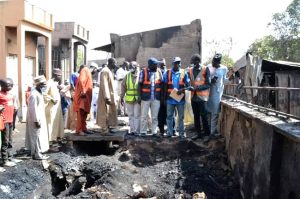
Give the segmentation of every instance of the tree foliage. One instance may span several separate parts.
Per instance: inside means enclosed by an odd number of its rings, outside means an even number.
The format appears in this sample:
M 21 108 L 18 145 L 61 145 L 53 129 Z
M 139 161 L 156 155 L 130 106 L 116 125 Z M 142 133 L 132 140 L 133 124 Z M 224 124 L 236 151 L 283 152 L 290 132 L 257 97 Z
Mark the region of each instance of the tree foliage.
M 272 28 L 274 33 L 272 35 L 266 36 L 262 38 L 257 40 L 250 46 L 249 51 L 265 59 L 278 60 L 292 61 L 296 62 L 300 62 L 300 0 L 294 0 L 287 8 L 283 13 L 278 13 L 274 14 L 272 20 L 269 24 Z
M 222 57 L 221 64 L 226 66 L 229 67 L 233 67 L 234 61 L 229 55 L 225 54 L 223 54 Z M 209 58 L 204 64 L 205 65 L 207 65 L 211 63 L 213 58 L 213 56 Z
M 214 39 L 210 41 L 205 41 L 205 44 L 206 48 L 210 50 L 208 58 L 205 60 L 204 65 L 207 65 L 211 63 L 213 56 L 217 53 L 221 53 L 222 55 L 222 64 L 228 67 L 232 67 L 234 63 L 233 59 L 230 57 L 230 53 L 232 49 L 233 43 L 233 41 L 231 37 L 220 40 L 218 40 Z

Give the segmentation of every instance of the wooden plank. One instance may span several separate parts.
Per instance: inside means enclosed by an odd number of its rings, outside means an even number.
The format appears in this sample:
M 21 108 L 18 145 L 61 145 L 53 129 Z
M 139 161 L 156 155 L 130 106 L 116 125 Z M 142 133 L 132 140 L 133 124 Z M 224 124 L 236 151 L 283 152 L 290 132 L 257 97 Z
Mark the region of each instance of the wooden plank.
M 288 113 L 289 113 L 288 99 L 289 99 L 287 91 L 278 90 L 276 93 L 276 106 L 275 104 L 276 110 L 283 112 Z M 284 73 L 275 73 L 275 83 L 276 87 L 288 87 L 289 85 L 288 79 L 288 74 Z
M 289 106 L 290 110 L 290 113 L 297 116 L 300 116 L 300 92 L 290 92 L 290 102 Z M 295 74 L 291 73 L 290 75 L 289 73 L 290 85 L 292 87 L 300 87 L 300 74 Z
M 65 136 L 66 140 L 71 141 L 92 141 L 90 142 L 97 141 L 116 141 L 123 142 L 125 139 L 126 131 L 116 131 L 118 132 L 104 134 L 97 132 L 93 134 L 89 134 L 84 136 L 79 136 L 75 133 L 73 132 L 69 133 L 65 133 Z

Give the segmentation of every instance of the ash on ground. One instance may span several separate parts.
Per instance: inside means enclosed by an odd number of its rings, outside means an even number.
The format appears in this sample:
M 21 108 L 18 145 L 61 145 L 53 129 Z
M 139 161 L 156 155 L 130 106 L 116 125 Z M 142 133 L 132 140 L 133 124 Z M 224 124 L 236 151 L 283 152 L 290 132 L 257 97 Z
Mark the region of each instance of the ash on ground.
M 189 138 L 185 139 L 173 138 L 160 138 L 127 136 L 126 141 L 122 143 L 115 144 L 110 146 L 102 143 L 80 143 L 86 148 L 90 147 L 95 153 L 91 156 L 88 152 L 80 150 L 81 146 L 75 144 L 71 149 L 66 143 L 61 147 L 59 152 L 50 154 L 49 167 L 44 168 L 41 162 L 29 159 L 20 163 L 14 168 L 9 168 L 6 172 L 1 174 L 0 181 L 0 198 L 38 198 L 42 199 L 55 198 L 75 198 L 108 199 L 119 198 L 123 199 L 128 198 L 193 198 L 193 194 L 204 192 L 208 199 L 227 199 L 241 198 L 239 194 L 239 188 L 236 181 L 235 181 L 226 156 L 223 138 L 217 138 L 206 141 L 201 140 L 193 141 Z

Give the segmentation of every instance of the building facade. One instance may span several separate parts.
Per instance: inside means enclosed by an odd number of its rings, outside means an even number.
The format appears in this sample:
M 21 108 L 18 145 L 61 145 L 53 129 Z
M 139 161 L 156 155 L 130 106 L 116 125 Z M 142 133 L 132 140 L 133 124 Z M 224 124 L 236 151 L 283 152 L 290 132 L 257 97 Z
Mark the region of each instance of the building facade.
M 87 47 L 89 39 L 89 31 L 82 26 L 73 22 L 55 22 L 54 29 L 52 36 L 52 68 L 61 68 L 63 74 L 62 79 L 64 80 L 69 79 L 71 73 L 78 70 L 80 65 L 86 64 Z
M 25 113 L 27 109 L 25 101 L 25 92 L 29 86 L 32 86 L 33 82 L 33 77 L 39 75 L 45 75 L 47 79 L 50 78 L 51 70 L 51 33 L 53 29 L 52 16 L 48 12 L 29 3 L 23 0 L 2 0 L 0 3 L 0 68 L 1 66 L 0 74 L 0 78 L 9 77 L 13 79 L 19 98 L 23 113 Z M 38 49 L 39 38 L 42 38 L 44 46 L 44 56 L 39 56 Z M 43 61 L 44 65 L 38 64 Z M 42 58 L 45 60 L 38 60 Z

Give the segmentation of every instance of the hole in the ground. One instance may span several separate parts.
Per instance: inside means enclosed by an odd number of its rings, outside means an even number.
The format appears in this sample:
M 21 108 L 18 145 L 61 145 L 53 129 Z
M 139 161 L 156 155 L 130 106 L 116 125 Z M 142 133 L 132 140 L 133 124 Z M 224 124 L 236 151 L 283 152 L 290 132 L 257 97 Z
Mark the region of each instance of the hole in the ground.
M 63 174 L 61 170 L 62 169 L 55 165 L 51 165 L 51 167 L 49 167 L 50 177 L 51 175 L 52 187 L 52 191 L 51 189 L 52 195 L 56 196 L 60 194 L 62 191 L 66 190 L 67 184 L 68 184 L 66 178 Z
M 73 145 L 77 155 L 85 155 L 92 156 L 105 155 L 110 156 L 114 155 L 119 146 L 118 143 L 114 142 L 107 141 L 89 142 L 82 141 L 78 142 L 73 142 Z
M 52 183 L 52 195 L 60 198 L 72 195 L 77 195 L 85 189 L 90 188 L 94 184 L 96 180 L 102 176 L 94 176 L 90 171 L 86 170 L 80 176 L 76 176 L 76 174 L 71 172 L 71 173 L 66 172 L 61 166 L 53 164 L 49 169 L 50 174 Z M 93 142 L 87 142 L 81 141 L 79 142 L 73 142 L 72 154 L 75 156 L 85 155 L 83 156 L 97 156 L 102 155 L 109 156 L 113 156 L 119 147 L 119 142 L 109 142 L 105 141 Z M 68 147 L 62 147 L 63 151 L 67 152 L 69 151 Z
M 123 198 L 127 197 L 132 198 L 148 197 L 169 198 L 179 197 L 181 194 L 187 198 L 191 198 L 194 193 L 204 191 L 209 197 L 218 198 L 239 198 L 238 187 L 233 181 L 225 156 L 224 146 L 217 141 L 210 144 L 214 149 L 203 147 L 188 140 L 160 140 L 158 141 L 137 139 L 129 141 L 121 145 L 119 151 L 108 142 L 77 142 L 73 143 L 74 156 L 61 153 L 61 159 L 54 161 L 55 169 L 50 169 L 50 173 L 52 178 L 52 192 L 54 196 L 61 198 L 75 196 L 79 198 L 88 196 L 96 198 L 103 193 L 106 197 L 109 192 L 115 197 Z M 142 191 L 134 192 L 135 188 Z M 75 170 L 78 172 L 71 172 Z

